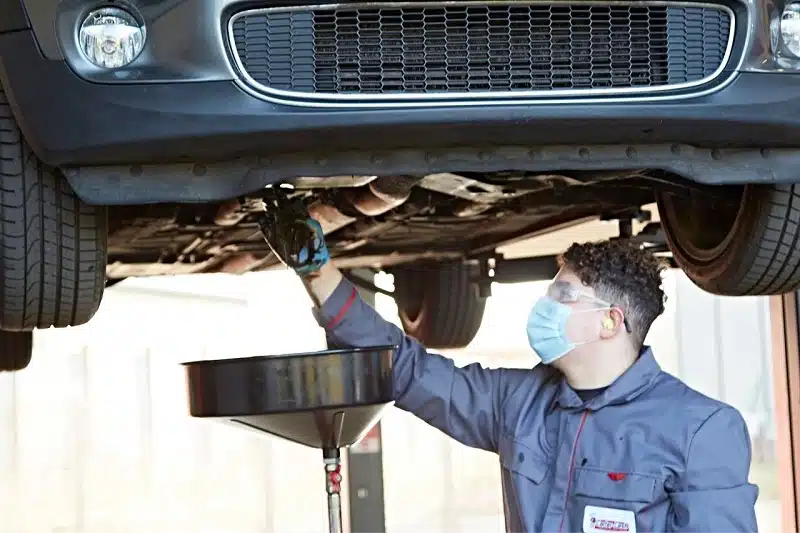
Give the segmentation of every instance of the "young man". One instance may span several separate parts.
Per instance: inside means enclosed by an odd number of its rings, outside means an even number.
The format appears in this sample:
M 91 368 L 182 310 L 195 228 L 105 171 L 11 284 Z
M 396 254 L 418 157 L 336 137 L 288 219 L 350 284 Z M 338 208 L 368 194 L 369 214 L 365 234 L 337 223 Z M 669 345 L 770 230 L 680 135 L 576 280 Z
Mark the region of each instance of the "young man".
M 397 405 L 466 445 L 500 454 L 507 531 L 511 532 L 757 532 L 754 507 L 759 489 L 748 482 L 751 455 L 749 434 L 742 417 L 734 408 L 698 393 L 660 369 L 650 349 L 642 344 L 652 323 L 663 311 L 664 294 L 661 288 L 661 268 L 653 256 L 620 241 L 572 245 L 561 258 L 562 267 L 545 296 L 532 307 L 526 328 L 531 347 L 543 361 L 530 369 L 485 369 L 476 363 L 459 369 L 447 358 L 429 352 L 360 299 L 355 289 L 329 261 L 319 225 L 309 222 L 319 232 L 314 266 L 297 269 L 316 305 L 315 317 L 339 345 L 359 346 L 396 344 L 393 374 Z

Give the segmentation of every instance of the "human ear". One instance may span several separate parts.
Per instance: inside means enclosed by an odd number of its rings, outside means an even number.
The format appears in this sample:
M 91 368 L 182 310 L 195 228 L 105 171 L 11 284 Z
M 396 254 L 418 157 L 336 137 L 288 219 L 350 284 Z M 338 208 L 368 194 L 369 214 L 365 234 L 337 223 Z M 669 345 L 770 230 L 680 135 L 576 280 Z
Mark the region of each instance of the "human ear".
M 612 338 L 617 334 L 619 327 L 623 324 L 624 318 L 620 310 L 612 307 L 602 318 L 600 335 L 601 339 L 608 339 Z

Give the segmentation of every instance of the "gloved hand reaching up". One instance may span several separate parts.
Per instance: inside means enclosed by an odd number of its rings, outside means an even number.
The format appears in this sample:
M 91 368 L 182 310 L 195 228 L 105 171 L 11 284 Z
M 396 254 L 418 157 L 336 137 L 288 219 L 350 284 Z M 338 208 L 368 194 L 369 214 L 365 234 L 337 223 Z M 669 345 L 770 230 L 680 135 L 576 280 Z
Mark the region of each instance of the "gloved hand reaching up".
M 265 213 L 258 221 L 260 229 L 269 246 L 278 259 L 302 277 L 314 276 L 330 259 L 322 228 L 318 221 L 312 218 L 301 200 L 290 200 L 275 192 L 264 199 Z

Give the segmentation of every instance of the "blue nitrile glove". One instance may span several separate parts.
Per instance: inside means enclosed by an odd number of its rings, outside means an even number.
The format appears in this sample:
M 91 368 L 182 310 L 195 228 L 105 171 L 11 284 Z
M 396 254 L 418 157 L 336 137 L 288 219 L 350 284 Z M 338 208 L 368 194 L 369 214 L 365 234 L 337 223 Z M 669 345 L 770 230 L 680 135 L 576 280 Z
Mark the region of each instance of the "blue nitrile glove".
M 324 265 L 329 262 L 330 257 L 328 249 L 326 245 L 323 231 L 320 223 L 316 220 L 309 217 L 306 222 L 313 233 L 313 238 L 305 246 L 301 247 L 296 256 L 292 257 L 294 263 L 293 268 L 297 274 L 303 277 L 310 275 L 317 271 Z

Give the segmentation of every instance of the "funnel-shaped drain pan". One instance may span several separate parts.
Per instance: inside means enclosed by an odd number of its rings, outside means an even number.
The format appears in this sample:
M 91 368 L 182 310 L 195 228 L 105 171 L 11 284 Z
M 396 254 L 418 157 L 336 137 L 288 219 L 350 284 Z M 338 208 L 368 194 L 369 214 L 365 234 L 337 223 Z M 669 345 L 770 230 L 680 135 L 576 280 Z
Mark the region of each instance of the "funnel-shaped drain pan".
M 385 408 L 393 404 L 392 361 L 396 346 L 375 346 L 285 355 L 191 362 L 185 363 L 190 413 L 193 417 L 218 418 L 236 425 L 271 434 L 308 446 L 325 449 L 346 447 L 358 442 L 379 419 Z

